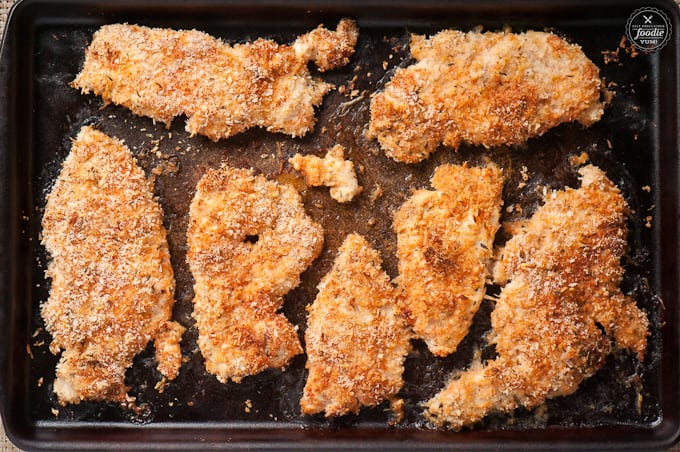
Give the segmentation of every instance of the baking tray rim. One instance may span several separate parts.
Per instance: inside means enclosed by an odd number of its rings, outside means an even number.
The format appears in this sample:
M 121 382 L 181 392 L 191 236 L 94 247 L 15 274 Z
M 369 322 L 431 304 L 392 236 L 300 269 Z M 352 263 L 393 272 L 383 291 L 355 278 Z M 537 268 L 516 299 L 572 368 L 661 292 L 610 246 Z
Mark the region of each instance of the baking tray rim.
M 440 444 L 423 444 L 418 437 L 411 440 L 375 440 L 367 444 L 360 443 L 366 438 L 333 440 L 334 433 L 315 428 L 303 428 L 295 423 L 285 423 L 270 430 L 285 431 L 320 432 L 325 439 L 301 439 L 295 442 L 248 441 L 240 442 L 229 437 L 208 444 L 201 442 L 201 436 L 193 437 L 194 444 L 180 440 L 160 441 L 151 445 L 143 440 L 129 443 L 122 438 L 131 432 L 150 431 L 168 432 L 178 428 L 198 434 L 216 429 L 214 424 L 171 423 L 142 425 L 128 425 L 108 423 L 102 428 L 120 432 L 116 441 L 52 441 L 49 436 L 36 440 L 40 432 L 53 432 L 56 426 L 49 422 L 28 426 L 15 419 L 9 409 L 9 389 L 7 383 L 11 360 L 18 355 L 16 348 L 10 351 L 12 321 L 15 315 L 9 297 L 3 297 L 0 304 L 0 357 L 0 379 L 0 412 L 7 436 L 14 444 L 27 449 L 101 449 L 123 445 L 149 448 L 178 449 L 245 446 L 254 448 L 302 447 L 349 449 L 383 447 L 404 449 L 445 447 L 449 448 L 484 449 L 501 445 L 515 449 L 537 450 L 548 446 L 562 448 L 566 445 L 516 439 L 518 431 L 478 432 L 452 433 L 452 437 L 463 439 L 460 443 L 447 441 Z M 9 11 L 1 48 L 0 75 L 0 147 L 0 172 L 1 192 L 0 213 L 6 214 L 0 224 L 0 232 L 4 238 L 16 233 L 16 225 L 11 224 L 11 196 L 9 180 L 12 176 L 7 160 L 13 140 L 12 119 L 9 102 L 13 94 L 9 82 L 11 78 L 11 63 L 8 37 L 14 30 L 19 16 L 29 7 L 64 4 L 91 7 L 103 2 L 95 0 L 77 0 L 62 2 L 55 0 L 19 0 Z M 658 449 L 667 448 L 680 441 L 680 408 L 677 400 L 672 411 L 664 411 L 663 416 L 657 424 L 648 428 L 606 427 L 590 427 L 584 430 L 634 432 L 657 432 L 654 438 L 639 438 L 631 443 L 631 437 L 609 441 L 605 444 L 590 440 L 567 444 L 570 450 L 601 450 L 605 448 Z M 675 45 L 675 62 L 680 51 L 678 5 L 671 0 L 658 0 L 641 6 L 652 4 L 662 6 L 671 11 L 675 34 L 668 47 Z M 9 253 L 11 245 L 5 238 L 0 245 L 2 277 L 0 283 L 0 290 L 6 294 L 11 287 Z M 666 328 L 663 333 L 664 357 L 667 349 L 677 352 L 680 342 L 680 328 Z M 220 430 L 214 437 L 224 436 L 224 431 L 251 433 L 255 427 L 253 423 L 225 428 L 217 423 Z M 672 105 L 675 118 L 675 151 L 678 152 L 678 129 L 677 125 L 678 93 L 673 92 L 666 101 Z M 62 429 L 66 431 L 101 432 L 96 424 L 76 423 Z M 680 315 L 666 305 L 666 323 L 672 326 L 680 326 Z M 521 430 L 522 434 L 541 436 L 556 431 L 567 432 L 573 429 Z M 210 8 L 219 5 L 232 5 L 240 3 L 203 0 L 202 4 Z M 146 0 L 147 5 L 168 6 L 168 2 L 160 0 Z M 680 387 L 679 373 L 676 366 L 673 381 L 676 388 Z M 370 4 L 395 7 L 393 2 L 374 1 Z M 301 5 L 318 5 L 318 1 L 294 2 L 297 7 Z M 282 2 L 272 1 L 256 2 L 261 6 L 272 4 L 280 6 Z M 344 7 L 355 7 L 363 2 L 345 2 Z M 477 2 L 488 6 L 503 3 L 499 1 Z M 604 3 L 615 5 L 621 3 L 628 5 L 634 2 L 609 1 Z M 469 437 L 475 437 L 480 435 L 491 438 L 475 438 L 473 443 L 464 440 Z M 673 270 L 676 277 L 680 276 L 676 261 Z M 130 7 L 127 2 L 121 2 L 116 8 Z M 678 85 L 678 67 L 672 75 Z M 337 5 L 343 2 L 328 2 L 323 5 Z M 678 220 L 673 226 L 678 237 Z M 451 7 L 465 2 L 449 2 Z M 497 443 L 496 437 L 502 438 L 503 443 Z M 663 379 L 670 377 L 661 371 Z M 532 5 L 546 2 L 527 2 Z M 574 3 L 588 4 L 579 0 Z

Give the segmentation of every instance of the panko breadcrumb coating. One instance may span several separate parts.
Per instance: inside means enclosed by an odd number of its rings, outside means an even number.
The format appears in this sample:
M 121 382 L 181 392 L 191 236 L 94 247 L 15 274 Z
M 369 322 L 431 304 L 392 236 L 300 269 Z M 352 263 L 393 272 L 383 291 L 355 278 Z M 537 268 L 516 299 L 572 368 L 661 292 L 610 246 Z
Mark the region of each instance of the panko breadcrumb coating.
M 304 136 L 315 124 L 315 108 L 331 89 L 331 85 L 311 76 L 307 64 L 313 60 L 321 71 L 331 70 L 347 64 L 358 38 L 358 30 L 353 20 L 341 19 L 335 32 L 320 27 L 300 37 L 291 45 L 280 45 L 271 40 L 259 39 L 251 43 L 229 45 L 207 34 L 194 30 L 175 30 L 124 24 L 105 25 L 96 32 L 86 52 L 83 68 L 71 85 L 85 93 L 93 93 L 102 97 L 105 102 L 124 106 L 137 115 L 146 116 L 169 125 L 175 116 L 184 115 L 188 117 L 186 128 L 192 135 L 200 134 L 215 140 L 229 137 L 256 126 L 294 136 Z
M 376 138 L 388 156 L 400 162 L 413 163 L 425 159 L 442 143 L 455 149 L 463 142 L 487 147 L 522 143 L 562 123 L 577 121 L 587 127 L 599 120 L 604 111 L 600 97 L 602 85 L 598 67 L 587 58 L 578 45 L 571 44 L 551 33 L 531 31 L 517 34 L 508 32 L 465 32 L 445 30 L 428 39 L 421 35 L 412 35 L 410 49 L 416 64 L 397 70 L 383 91 L 373 96 L 368 137 Z
M 302 412 L 306 414 L 325 412 L 326 418 L 352 413 L 357 414 L 363 406 L 373 407 L 386 400 L 393 400 L 403 384 L 404 360 L 410 349 L 410 331 L 398 310 L 397 291 L 391 284 L 388 275 L 382 270 L 380 256 L 361 235 L 351 233 L 341 245 L 333 267 L 318 285 L 319 292 L 314 302 L 309 308 L 308 327 L 305 336 L 308 359 L 306 366 L 309 372 L 301 401 Z
M 423 339 L 432 353 L 438 356 L 445 356 L 455 351 L 468 330 L 485 294 L 485 285 L 490 276 L 486 266 L 492 257 L 493 242 L 499 226 L 504 178 L 501 169 L 492 163 L 484 167 L 469 167 L 465 165 L 443 165 L 437 168 L 432 178 L 433 190 L 416 190 L 394 215 L 394 229 L 397 235 L 398 285 L 404 293 L 404 310 L 417 337 Z
M 208 171 L 199 182 L 190 209 L 187 261 L 195 281 L 194 316 L 199 333 L 198 344 L 205 360 L 206 369 L 222 382 L 232 381 L 239 382 L 243 377 L 256 374 L 268 368 L 282 368 L 296 355 L 302 353 L 296 329 L 282 314 L 277 313 L 283 303 L 283 296 L 300 283 L 300 275 L 321 252 L 323 244 L 323 229 L 306 215 L 299 194 L 291 186 L 270 181 L 248 169 L 225 167 Z
M 161 209 L 153 194 L 153 186 L 128 150 L 122 143 L 86 126 L 80 131 L 48 197 L 42 222 L 42 242 L 51 256 L 46 275 L 52 280 L 49 300 L 42 305 L 41 313 L 47 329 L 54 337 L 49 349 L 55 353 L 63 350 L 56 372 L 54 388 L 60 404 L 77 403 L 86 400 L 125 403 L 134 401 L 127 394 L 125 375 L 135 356 L 146 348 L 149 341 L 154 341 L 159 372 L 170 381 L 177 376 L 181 363 L 180 340 L 185 328 L 171 320 L 175 285 Z
M 580 383 L 602 367 L 613 346 L 633 351 L 641 361 L 644 357 L 648 332 L 648 319 L 632 299 L 624 295 L 619 288 L 624 270 L 619 263 L 627 248 L 627 223 L 628 206 L 617 188 L 598 167 L 588 165 L 581 169 L 581 188 L 550 192 L 545 202 L 500 251 L 494 274 L 497 283 L 504 284 L 491 316 L 492 328 L 489 341 L 496 346 L 497 358 L 483 364 L 477 363 L 454 379 L 439 393 L 426 403 L 426 417 L 436 425 L 457 429 L 475 424 L 491 412 L 508 412 L 520 407 L 535 408 L 547 399 L 572 394 Z
M 344 148 L 340 145 L 336 145 L 328 151 L 323 159 L 313 155 L 304 156 L 300 154 L 296 154 L 288 160 L 295 170 L 303 172 L 306 184 L 312 186 L 326 186 L 330 187 L 330 197 L 341 203 L 349 202 L 356 196 L 362 192 L 362 188 L 358 183 L 353 163 L 349 160 L 345 160 L 344 155 Z

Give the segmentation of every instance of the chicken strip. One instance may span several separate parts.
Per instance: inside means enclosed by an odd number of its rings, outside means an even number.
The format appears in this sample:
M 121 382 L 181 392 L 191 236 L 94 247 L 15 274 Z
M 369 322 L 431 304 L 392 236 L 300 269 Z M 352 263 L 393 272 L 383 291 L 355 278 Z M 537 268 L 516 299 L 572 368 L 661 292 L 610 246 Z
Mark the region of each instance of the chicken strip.
M 502 205 L 503 175 L 497 166 L 490 164 L 484 167 L 469 167 L 465 165 L 442 165 L 435 170 L 431 183 L 436 191 L 416 190 L 394 215 L 394 229 L 397 235 L 397 252 L 399 273 L 398 284 L 405 294 L 404 309 L 416 336 L 423 339 L 432 353 L 438 356 L 445 356 L 454 352 L 468 330 L 485 294 L 485 283 L 490 276 L 486 266 L 492 257 L 493 242 L 499 226 L 500 210 Z
M 633 351 L 641 361 L 645 354 L 648 323 L 646 315 L 619 288 L 623 273 L 620 261 L 627 248 L 627 205 L 617 188 L 599 168 L 589 165 L 581 169 L 581 188 L 552 192 L 545 202 L 502 249 L 494 273 L 497 282 L 504 285 L 491 316 L 492 328 L 489 342 L 495 345 L 498 357 L 484 364 L 477 363 L 450 382 L 447 387 L 426 403 L 426 417 L 436 425 L 457 429 L 474 424 L 491 412 L 509 412 L 518 407 L 535 408 L 547 399 L 568 395 L 576 391 L 580 383 L 602 367 L 613 346 Z
M 296 355 L 303 352 L 295 328 L 283 315 L 277 313 L 283 303 L 283 296 L 299 284 L 301 274 L 320 253 L 323 245 L 323 229 L 306 215 L 299 194 L 291 186 L 269 181 L 263 176 L 257 176 L 250 170 L 225 167 L 208 171 L 198 184 L 190 209 L 187 260 L 195 281 L 194 316 L 199 333 L 198 344 L 205 359 L 206 369 L 222 382 L 232 381 L 239 382 L 243 377 L 258 373 L 268 368 L 282 368 Z
M 578 45 L 570 44 L 552 33 L 530 31 L 518 34 L 507 32 L 465 32 L 445 30 L 428 39 L 420 35 L 412 35 L 410 49 L 416 64 L 397 70 L 382 92 L 374 96 L 371 103 L 371 117 L 367 136 L 378 140 L 387 155 L 397 161 L 411 163 L 425 159 L 442 143 L 455 149 L 463 142 L 487 147 L 522 143 L 562 123 L 576 121 L 587 127 L 599 120 L 604 111 L 600 98 L 602 83 L 599 77 L 599 69 L 584 54 Z
M 181 363 L 180 340 L 185 328 L 171 320 L 175 285 L 161 209 L 153 194 L 153 186 L 138 166 L 130 152 L 122 143 L 86 126 L 80 131 L 48 197 L 42 222 L 42 242 L 51 256 L 46 275 L 51 281 L 50 297 L 42 306 L 41 313 L 47 329 L 54 336 L 49 349 L 55 353 L 64 350 L 56 369 L 55 392 L 61 404 L 78 403 L 83 400 L 120 402 L 131 402 L 125 382 L 125 373 L 136 355 L 145 349 L 149 341 L 154 340 L 159 371 L 169 381 L 177 376 Z
M 389 277 L 382 269 L 379 255 L 361 235 L 351 234 L 344 240 L 331 270 L 318 285 L 319 292 L 313 304 L 309 308 L 308 328 L 305 335 L 308 360 L 306 367 L 310 370 L 301 401 L 302 413 L 313 414 L 325 411 L 326 418 L 351 413 L 357 414 L 362 406 L 374 407 L 385 400 L 393 400 L 403 384 L 404 360 L 410 349 L 410 331 L 398 310 L 396 289 L 390 284 Z
M 251 43 L 230 45 L 197 30 L 180 31 L 123 24 L 106 25 L 96 32 L 86 54 L 83 68 L 71 85 L 85 93 L 93 93 L 102 97 L 105 102 L 124 106 L 137 115 L 146 116 L 169 125 L 175 116 L 184 115 L 188 117 L 186 128 L 192 135 L 202 134 L 216 141 L 257 126 L 294 136 L 303 136 L 314 127 L 316 107 L 333 86 L 309 75 L 307 64 L 312 59 L 322 72 L 348 64 L 358 37 L 358 31 L 353 21 L 343 18 L 334 33 L 321 27 L 301 36 L 291 45 L 280 45 L 270 40 L 259 39 Z
M 288 160 L 295 170 L 303 172 L 306 184 L 312 186 L 320 186 L 322 185 L 330 187 L 330 197 L 341 203 L 350 202 L 363 190 L 357 180 L 353 162 L 344 158 L 344 148 L 340 145 L 336 145 L 329 150 L 323 159 L 313 155 L 304 156 L 300 154 L 296 154 Z

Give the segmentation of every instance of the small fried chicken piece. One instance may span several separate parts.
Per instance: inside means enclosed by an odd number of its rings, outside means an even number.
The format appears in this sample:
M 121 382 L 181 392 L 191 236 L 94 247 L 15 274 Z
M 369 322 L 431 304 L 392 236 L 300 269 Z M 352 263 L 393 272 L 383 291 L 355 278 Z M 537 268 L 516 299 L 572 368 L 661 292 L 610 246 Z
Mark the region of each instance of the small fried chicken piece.
M 362 406 L 374 407 L 385 400 L 392 400 L 403 385 L 404 360 L 410 349 L 410 330 L 398 311 L 397 290 L 391 285 L 388 275 L 382 270 L 380 256 L 361 235 L 351 233 L 341 246 L 333 267 L 318 285 L 319 292 L 313 304 L 309 308 L 308 326 L 305 337 L 308 360 L 306 367 L 310 370 L 301 401 L 302 413 L 313 414 L 324 411 L 327 418 L 351 413 L 357 414 Z
M 306 184 L 312 186 L 326 186 L 330 187 L 330 197 L 341 203 L 349 202 L 356 196 L 362 192 L 362 188 L 358 183 L 352 161 L 344 159 L 344 148 L 340 145 L 336 145 L 329 150 L 323 159 L 313 155 L 305 156 L 298 154 L 294 155 L 289 161 L 295 170 L 302 172 L 304 175 Z
M 78 403 L 84 400 L 125 403 L 131 401 L 125 381 L 125 373 L 136 355 L 145 349 L 149 341 L 154 340 L 159 372 L 170 381 L 177 376 L 181 363 L 180 340 L 185 328 L 171 320 L 175 285 L 161 209 L 153 194 L 153 186 L 136 163 L 130 152 L 122 143 L 86 126 L 80 131 L 48 197 L 42 222 L 42 242 L 52 257 L 45 275 L 52 280 L 49 299 L 40 308 L 47 329 L 54 337 L 49 349 L 55 353 L 63 350 L 56 372 L 54 390 L 61 404 Z
M 299 194 L 290 186 L 269 181 L 263 175 L 255 176 L 252 170 L 223 167 L 216 170 L 209 170 L 199 182 L 190 209 L 187 260 L 195 281 L 194 315 L 199 333 L 198 344 L 205 359 L 206 369 L 222 382 L 230 380 L 238 382 L 244 377 L 258 373 L 268 368 L 283 368 L 294 355 L 302 353 L 295 326 L 277 312 L 283 304 L 283 296 L 299 284 L 301 274 L 320 253 L 323 245 L 323 229 L 306 215 Z
M 612 348 L 612 338 L 616 347 L 633 351 L 641 361 L 644 357 L 648 327 L 646 315 L 619 288 L 623 273 L 620 261 L 626 250 L 628 206 L 617 188 L 599 168 L 589 165 L 581 169 L 582 188 L 551 192 L 546 201 L 502 249 L 494 273 L 497 283 L 505 283 L 491 316 L 492 328 L 489 342 L 495 344 L 498 357 L 483 364 L 477 363 L 450 382 L 447 387 L 426 403 L 426 417 L 436 425 L 457 429 L 475 424 L 491 412 L 509 412 L 518 407 L 535 408 L 547 399 L 568 395 L 576 391 L 580 383 L 601 368 Z
M 482 167 L 469 167 L 465 165 L 442 165 L 436 169 L 431 182 L 436 191 L 416 190 L 394 215 L 394 229 L 397 235 L 398 285 L 404 292 L 404 310 L 417 337 L 422 338 L 432 353 L 438 356 L 445 356 L 455 351 L 459 343 L 466 335 L 485 293 L 485 284 L 490 275 L 486 265 L 492 257 L 493 242 L 498 229 L 502 200 L 503 178 L 501 169 L 492 164 Z
M 533 31 L 517 34 L 506 32 L 467 32 L 445 30 L 428 39 L 420 35 L 412 35 L 410 47 L 415 64 L 397 71 L 384 90 L 373 97 L 371 104 L 371 117 L 367 136 L 377 139 L 388 156 L 399 162 L 413 163 L 425 159 L 442 143 L 455 149 L 463 142 L 487 147 L 522 143 L 562 123 L 577 121 L 586 127 L 599 120 L 604 110 L 600 100 L 601 84 L 598 67 L 587 58 L 578 45 L 570 44 L 554 34 Z
M 314 110 L 333 86 L 309 75 L 307 64 L 312 59 L 322 72 L 348 64 L 358 37 L 358 30 L 354 21 L 342 19 L 334 33 L 321 27 L 301 36 L 291 45 L 280 45 L 270 40 L 259 39 L 251 43 L 229 45 L 198 30 L 180 31 L 123 24 L 105 25 L 98 30 L 86 52 L 84 66 L 71 85 L 85 93 L 93 92 L 106 102 L 124 106 L 136 114 L 146 116 L 169 125 L 175 116 L 184 115 L 188 117 L 186 128 L 192 135 L 201 134 L 215 141 L 229 137 L 256 126 L 294 136 L 302 136 L 312 129 L 316 120 Z

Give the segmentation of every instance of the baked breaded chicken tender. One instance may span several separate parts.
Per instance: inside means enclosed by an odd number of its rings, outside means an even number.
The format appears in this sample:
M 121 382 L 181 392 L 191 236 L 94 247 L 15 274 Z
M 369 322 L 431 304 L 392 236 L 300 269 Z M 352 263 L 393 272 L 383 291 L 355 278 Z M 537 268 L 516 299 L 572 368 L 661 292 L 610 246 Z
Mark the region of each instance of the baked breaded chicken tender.
M 497 357 L 485 363 L 475 362 L 471 368 L 456 377 L 439 393 L 426 403 L 426 417 L 436 425 L 457 429 L 475 424 L 491 412 L 509 412 L 521 406 L 532 410 L 547 399 L 572 394 L 582 381 L 599 370 L 614 347 L 633 351 L 641 362 L 644 357 L 648 332 L 648 319 L 631 298 L 623 294 L 619 287 L 624 271 L 620 263 L 627 247 L 627 204 L 617 188 L 598 167 L 590 165 L 580 168 L 581 188 L 550 192 L 545 202 L 500 251 L 494 274 L 496 282 L 504 284 L 491 317 L 492 329 L 489 339 L 496 349 Z
M 153 194 L 153 186 L 128 150 L 122 143 L 86 125 L 79 133 L 48 196 L 42 223 L 42 241 L 51 258 L 45 275 L 52 280 L 49 298 L 42 306 L 41 313 L 47 329 L 53 338 L 49 349 L 55 353 L 62 351 L 56 370 L 54 390 L 61 404 L 78 403 L 84 400 L 126 403 L 134 400 L 126 394 L 129 389 L 125 383 L 125 373 L 136 355 L 145 349 L 149 341 L 154 341 L 158 369 L 165 379 L 172 380 L 177 376 L 181 363 L 180 340 L 185 328 L 171 320 L 175 285 L 161 209 Z
M 194 316 L 199 333 L 198 342 L 207 370 L 223 383 L 229 381 L 240 382 L 243 377 L 256 374 L 266 369 L 285 367 L 293 356 L 303 353 L 296 329 L 279 311 L 283 303 L 283 296 L 299 284 L 301 274 L 320 253 L 323 245 L 323 229 L 306 214 L 300 196 L 292 186 L 270 181 L 248 169 L 238 169 L 226 166 L 208 171 L 198 183 L 190 208 L 187 261 L 195 281 Z
M 325 412 L 326 418 L 352 413 L 357 414 L 363 406 L 373 407 L 388 399 L 396 403 L 395 398 L 403 383 L 404 360 L 410 349 L 410 331 L 398 308 L 396 289 L 391 285 L 389 277 L 382 269 L 380 256 L 363 237 L 357 234 L 350 234 L 342 244 L 332 268 L 318 285 L 318 294 L 312 305 L 308 307 L 309 315 L 305 337 L 308 360 L 306 366 L 309 372 L 300 404 L 303 413 L 310 414 Z
M 344 153 L 344 147 L 338 144 L 329 150 L 322 159 L 314 155 L 303 155 L 298 153 L 289 159 L 289 163 L 293 166 L 294 169 L 303 173 L 306 184 L 312 186 L 320 186 L 322 185 L 330 187 L 330 197 L 340 203 L 350 202 L 363 191 L 357 180 L 353 162 L 350 160 L 345 160 Z
M 501 169 L 492 163 L 482 167 L 470 167 L 466 165 L 442 165 L 436 169 L 432 178 L 433 190 L 417 189 L 395 214 L 393 226 L 397 236 L 398 286 L 404 292 L 403 309 L 417 337 L 423 339 L 432 353 L 442 357 L 454 352 L 460 342 L 466 335 L 485 294 L 485 285 L 490 276 L 487 266 L 492 257 L 494 239 L 499 226 L 504 178 Z
M 358 37 L 358 29 L 352 20 L 342 19 L 334 32 L 321 27 L 299 37 L 291 45 L 280 45 L 271 40 L 258 39 L 253 42 L 231 45 L 200 31 L 153 28 L 124 24 L 105 25 L 96 32 L 86 52 L 83 68 L 72 83 L 73 87 L 102 97 L 105 102 L 124 106 L 137 115 L 149 117 L 169 125 L 175 116 L 187 115 L 186 130 L 192 134 L 204 135 L 215 141 L 232 136 L 253 127 L 263 127 L 272 132 L 281 132 L 295 137 L 305 135 L 315 124 L 315 109 L 333 86 L 311 75 L 307 66 L 309 61 L 314 61 L 320 71 L 335 69 L 348 63 Z
M 603 104 L 600 100 L 602 86 L 598 67 L 589 60 L 578 45 L 570 44 L 552 33 L 529 31 L 519 34 L 507 32 L 465 32 L 445 30 L 429 38 L 415 34 L 411 36 L 410 51 L 417 63 L 397 70 L 384 89 L 372 98 L 368 137 L 377 139 L 388 156 L 399 162 L 413 163 L 425 159 L 442 143 L 455 149 L 463 142 L 487 147 L 520 144 L 560 124 L 576 121 L 587 127 L 598 121 L 603 113 Z

